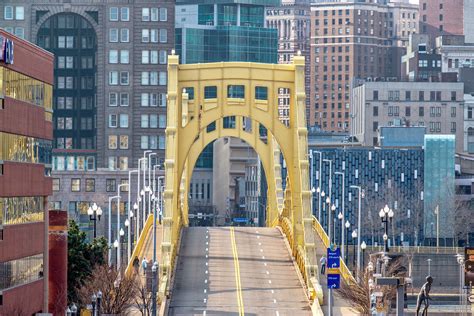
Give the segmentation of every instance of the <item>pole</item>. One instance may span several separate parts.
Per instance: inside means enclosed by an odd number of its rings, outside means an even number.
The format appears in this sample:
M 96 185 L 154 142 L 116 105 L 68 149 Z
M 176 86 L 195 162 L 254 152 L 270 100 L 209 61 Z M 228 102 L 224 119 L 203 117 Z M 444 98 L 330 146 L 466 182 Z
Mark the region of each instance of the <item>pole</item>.
M 319 168 L 318 181 L 318 185 L 320 189 L 318 195 L 319 195 L 318 206 L 318 220 L 321 224 L 321 206 L 322 208 L 321 201 L 321 192 L 323 191 L 322 184 L 322 173 L 321 175 L 322 169 L 322 152 L 318 151 L 314 151 L 319 154 Z
M 151 168 L 152 170 L 151 162 L 151 158 L 152 156 L 156 156 L 156 153 L 152 153 L 154 152 L 148 154 L 148 187 L 149 187 L 151 191 L 151 188 L 152 186 L 150 182 L 151 182 Z M 152 214 L 151 213 L 151 195 L 149 195 L 149 204 L 148 215 Z M 154 177 L 153 180 L 154 182 Z
M 346 238 L 345 243 L 346 241 L 346 245 L 345 249 L 347 250 L 348 253 L 348 229 L 350 228 L 345 228 L 346 234 Z M 346 266 L 348 263 L 348 254 L 345 253 L 344 255 Z
M 344 172 L 336 172 L 334 173 L 342 176 L 342 214 L 343 216 L 341 222 L 341 254 L 344 259 L 345 250 L 344 245 L 344 229 L 343 227 L 345 219 L 345 176 Z
M 357 240 L 357 248 L 358 246 L 357 253 L 357 270 L 360 271 L 360 263 L 361 265 L 360 258 L 360 253 L 361 237 L 362 233 L 361 224 L 361 187 L 358 187 L 359 192 L 358 193 L 358 215 Z
M 397 285 L 397 298 L 396 296 L 397 301 L 396 306 L 397 310 L 396 312 L 396 316 L 403 316 L 404 314 L 404 286 L 402 285 Z
M 436 208 L 435 212 L 436 214 L 436 223 L 437 221 L 436 228 L 436 236 L 437 240 L 436 244 L 437 250 L 437 254 L 439 251 L 439 205 L 437 205 Z M 446 247 L 446 242 L 445 245 Z
M 140 172 L 137 170 L 131 170 L 129 171 L 128 180 L 128 214 L 127 218 L 129 219 L 129 224 L 127 230 L 128 239 L 127 242 L 127 261 L 129 262 L 131 258 L 131 247 L 132 249 L 131 242 L 131 226 L 133 225 L 132 221 L 132 217 L 130 216 L 131 212 L 131 203 L 132 205 L 131 198 L 131 174 L 135 172 Z
M 121 265 L 121 245 L 120 226 L 120 205 L 121 197 L 120 195 L 122 187 L 129 185 L 127 184 L 121 184 L 117 186 L 117 235 L 117 240 L 119 241 L 117 249 L 117 267 L 118 271 L 120 271 Z

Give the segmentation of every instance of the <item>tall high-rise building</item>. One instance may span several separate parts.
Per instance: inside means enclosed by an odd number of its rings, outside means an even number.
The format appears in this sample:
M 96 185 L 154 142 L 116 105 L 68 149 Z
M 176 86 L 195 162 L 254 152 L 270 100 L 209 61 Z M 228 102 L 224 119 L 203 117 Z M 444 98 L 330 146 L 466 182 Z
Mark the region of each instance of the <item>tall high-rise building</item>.
M 47 201 L 52 189 L 51 174 L 52 121 L 53 69 L 54 55 L 0 29 L 0 216 L 0 315 L 29 315 L 47 311 L 48 276 L 46 267 L 48 266 L 47 235 L 48 230 Z M 13 14 L 18 18 L 23 17 L 23 12 L 17 9 Z
M 451 0 L 447 1 L 439 0 L 420 0 L 419 2 L 420 22 L 420 33 L 425 34 L 429 34 L 433 39 L 440 35 L 463 35 L 464 31 L 464 4 L 465 0 Z
M 268 28 L 273 28 L 278 30 L 278 63 L 283 64 L 287 64 L 291 63 L 295 55 L 300 54 L 305 57 L 306 66 L 305 71 L 305 80 L 306 94 L 309 95 L 310 79 L 310 62 L 309 57 L 310 47 L 309 43 L 310 35 L 310 2 L 307 0 L 283 0 L 280 6 L 266 8 L 266 24 Z M 284 97 L 285 91 L 280 91 L 279 106 L 280 119 L 289 123 L 289 94 L 286 92 L 287 98 Z M 307 107 L 307 116 L 307 121 L 309 117 L 309 98 L 306 99 Z
M 40 0 L 3 0 L 0 6 L 0 27 L 37 44 L 55 55 L 53 103 L 53 125 L 54 133 L 52 165 L 55 191 L 52 198 L 55 208 L 68 209 L 72 216 L 83 214 L 87 221 L 86 211 L 91 202 L 96 202 L 106 211 L 109 196 L 116 190 L 114 183 L 118 184 L 127 178 L 128 167 L 136 167 L 138 158 L 142 156 L 144 150 L 150 149 L 158 153 L 158 159 L 163 160 L 165 144 L 166 110 L 167 56 L 174 47 L 174 1 L 133 0 L 73 1 L 61 0 L 44 2 Z
M 180 63 L 198 63 L 236 61 L 247 62 L 278 63 L 278 33 L 276 29 L 266 27 L 265 18 L 266 8 L 280 6 L 280 0 L 255 0 L 251 2 L 240 0 L 219 1 L 215 0 L 208 1 L 200 0 L 178 0 L 176 7 L 176 51 L 180 58 Z M 236 196 L 238 183 L 248 178 L 245 171 L 254 169 L 248 167 L 257 163 L 257 153 L 242 140 L 230 138 L 217 140 L 206 148 L 198 159 L 190 184 L 190 213 L 195 212 L 194 205 L 196 210 L 201 209 L 203 205 L 215 206 L 219 216 L 217 223 L 221 224 L 224 217 L 231 217 L 232 212 L 239 209 L 239 202 Z M 255 218 L 255 214 L 246 214 Z
M 337 1 L 321 0 L 311 4 L 311 35 L 310 116 L 310 125 L 317 125 L 326 130 L 341 131 L 347 131 L 351 122 L 349 115 L 351 86 L 354 78 L 366 78 L 370 80 L 380 77 L 399 77 L 401 67 L 400 62 L 402 56 L 410 34 L 417 32 L 418 18 L 417 6 L 405 1 L 390 1 L 385 0 L 371 1 Z

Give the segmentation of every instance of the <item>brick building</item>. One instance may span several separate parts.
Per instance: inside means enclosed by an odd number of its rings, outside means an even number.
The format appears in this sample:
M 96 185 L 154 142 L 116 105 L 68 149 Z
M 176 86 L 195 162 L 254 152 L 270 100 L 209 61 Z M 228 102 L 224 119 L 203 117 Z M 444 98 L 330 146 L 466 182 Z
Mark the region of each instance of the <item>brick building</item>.
M 0 46 L 3 50 L 0 54 L 0 315 L 29 315 L 47 310 L 47 269 L 43 268 L 48 266 L 47 243 L 48 218 L 46 214 L 48 197 L 51 193 L 52 182 L 50 176 L 52 136 L 53 132 L 52 124 L 53 66 L 54 58 L 52 54 L 0 29 Z M 8 57 L 3 49 L 6 40 L 13 42 L 13 63 Z
M 440 35 L 463 35 L 464 31 L 464 4 L 465 0 L 451 0 L 447 1 L 439 0 L 419 0 L 420 22 L 420 33 L 430 35 L 433 39 Z
M 310 125 L 317 125 L 326 130 L 348 131 L 350 123 L 350 94 L 353 78 L 398 77 L 400 73 L 400 60 L 408 43 L 409 34 L 416 33 L 418 28 L 418 7 L 406 1 L 326 1 L 322 0 L 311 4 L 311 39 L 310 112 Z

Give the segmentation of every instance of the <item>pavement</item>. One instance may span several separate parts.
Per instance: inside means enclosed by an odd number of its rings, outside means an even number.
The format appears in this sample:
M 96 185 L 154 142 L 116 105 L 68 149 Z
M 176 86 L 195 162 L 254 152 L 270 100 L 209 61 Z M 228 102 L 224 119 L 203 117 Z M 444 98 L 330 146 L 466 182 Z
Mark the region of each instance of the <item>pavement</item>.
M 234 227 L 192 227 L 184 229 L 174 285 L 169 306 L 169 315 L 274 315 L 278 316 L 289 315 L 312 315 L 308 300 L 289 253 L 283 236 L 277 228 Z

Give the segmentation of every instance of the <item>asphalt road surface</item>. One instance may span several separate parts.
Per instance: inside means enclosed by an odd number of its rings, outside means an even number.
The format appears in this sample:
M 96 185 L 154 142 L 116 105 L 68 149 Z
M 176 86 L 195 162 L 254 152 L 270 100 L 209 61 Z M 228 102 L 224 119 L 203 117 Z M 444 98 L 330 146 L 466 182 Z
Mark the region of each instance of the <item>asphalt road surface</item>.
M 248 227 L 192 227 L 184 230 L 174 285 L 171 295 L 169 315 L 272 315 L 278 316 L 289 315 L 311 315 L 310 306 L 280 231 L 274 228 Z

